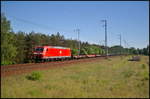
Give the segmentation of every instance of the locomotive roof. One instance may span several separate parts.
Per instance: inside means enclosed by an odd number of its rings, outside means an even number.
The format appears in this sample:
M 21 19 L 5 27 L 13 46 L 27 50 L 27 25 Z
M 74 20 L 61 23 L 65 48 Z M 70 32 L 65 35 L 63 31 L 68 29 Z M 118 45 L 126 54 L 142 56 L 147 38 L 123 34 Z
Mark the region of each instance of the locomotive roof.
M 55 46 L 50 46 L 48 47 L 53 48 L 64 49 L 69 49 L 67 47 Z
M 70 48 L 58 46 L 35 46 L 38 47 L 47 47 L 52 48 L 65 49 L 70 49 Z

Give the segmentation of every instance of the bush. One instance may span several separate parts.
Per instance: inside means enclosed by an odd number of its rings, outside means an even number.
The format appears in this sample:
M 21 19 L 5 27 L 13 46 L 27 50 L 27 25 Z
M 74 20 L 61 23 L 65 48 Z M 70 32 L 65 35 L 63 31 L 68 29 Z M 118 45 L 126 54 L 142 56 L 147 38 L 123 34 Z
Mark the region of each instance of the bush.
M 14 64 L 14 62 L 8 61 L 3 61 L 2 60 L 1 65 L 9 65 Z
M 37 80 L 40 80 L 41 78 L 41 73 L 39 72 L 32 72 L 32 74 L 25 77 L 30 80 L 35 80 L 33 81 Z
M 145 72 L 147 71 L 143 72 L 141 73 L 143 74 L 141 74 L 143 78 L 141 79 L 144 80 L 149 80 L 149 72 Z
M 78 49 L 72 49 L 71 51 L 72 55 L 78 55 Z
M 146 67 L 146 65 L 144 64 L 142 64 L 142 69 L 145 69 Z

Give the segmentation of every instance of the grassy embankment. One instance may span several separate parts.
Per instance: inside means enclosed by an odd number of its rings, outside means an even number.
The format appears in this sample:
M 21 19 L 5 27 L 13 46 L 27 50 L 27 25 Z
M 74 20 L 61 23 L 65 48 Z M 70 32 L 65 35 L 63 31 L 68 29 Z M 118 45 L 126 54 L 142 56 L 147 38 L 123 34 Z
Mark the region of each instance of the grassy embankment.
M 149 97 L 149 64 L 148 66 L 149 61 L 147 56 L 141 56 L 141 61 L 137 62 L 133 61 L 126 61 L 130 58 L 128 57 L 123 57 L 123 60 L 119 57 L 113 58 L 107 60 L 103 59 L 95 62 L 83 63 L 72 64 L 72 66 L 68 66 L 59 68 L 49 69 L 51 70 L 39 71 L 42 73 L 42 77 L 40 80 L 34 81 L 26 79 L 26 74 L 20 75 L 1 78 L 1 97 L 139 97 L 143 98 L 145 97 Z

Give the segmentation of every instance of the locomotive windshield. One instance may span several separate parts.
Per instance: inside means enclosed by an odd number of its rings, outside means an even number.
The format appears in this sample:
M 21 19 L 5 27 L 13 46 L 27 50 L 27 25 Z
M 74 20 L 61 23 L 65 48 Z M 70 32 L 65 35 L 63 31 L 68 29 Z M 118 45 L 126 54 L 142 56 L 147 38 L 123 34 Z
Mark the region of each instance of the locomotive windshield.
M 43 52 L 43 49 L 45 48 L 36 48 L 35 51 L 38 51 Z

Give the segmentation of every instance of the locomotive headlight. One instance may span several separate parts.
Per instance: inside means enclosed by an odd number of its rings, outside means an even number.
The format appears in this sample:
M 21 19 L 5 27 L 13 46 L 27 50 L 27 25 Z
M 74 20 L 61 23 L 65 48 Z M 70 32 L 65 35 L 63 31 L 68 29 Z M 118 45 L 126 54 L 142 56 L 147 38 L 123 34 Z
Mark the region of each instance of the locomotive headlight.
M 34 52 L 33 54 L 39 54 L 35 52 Z
M 34 54 L 44 54 L 42 53 L 38 53 L 34 52 Z

